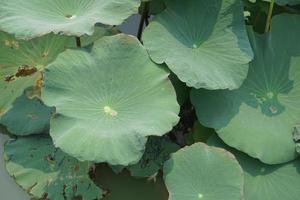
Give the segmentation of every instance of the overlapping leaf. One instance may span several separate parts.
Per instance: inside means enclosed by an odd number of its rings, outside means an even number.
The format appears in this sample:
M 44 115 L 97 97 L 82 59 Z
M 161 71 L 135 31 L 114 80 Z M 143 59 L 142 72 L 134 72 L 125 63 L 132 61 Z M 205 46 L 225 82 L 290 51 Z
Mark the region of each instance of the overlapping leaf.
M 256 159 L 252 158 L 245 154 L 233 149 L 229 147 L 225 144 L 215 135 L 209 139 L 208 143 L 213 146 L 224 148 L 228 150 L 234 154 L 241 165 L 243 169 L 244 173 L 244 182 L 245 180 L 244 188 L 244 192 L 245 200 L 295 200 L 299 198 L 300 194 L 299 186 L 300 182 L 300 160 L 298 159 L 294 161 L 284 164 L 276 165 L 268 165 L 263 163 Z
M 178 151 L 172 155 L 170 160 L 165 163 L 164 168 L 165 183 L 169 192 L 169 200 L 197 200 L 201 199 L 210 200 L 240 200 L 243 196 L 243 175 L 242 170 L 238 163 L 232 154 L 224 150 L 217 148 L 213 148 L 201 143 L 197 143 Z
M 165 0 L 167 9 L 157 16 L 145 30 L 143 41 L 153 60 L 158 63 L 166 63 L 173 72 L 184 82 L 188 85 L 196 88 L 219 89 L 234 89 L 240 86 L 247 75 L 248 67 L 248 63 L 252 58 L 252 52 L 245 29 L 242 3 L 238 0 L 188 0 L 183 3 L 181 0 Z
M 29 88 L 32 90 L 31 94 L 27 94 L 30 96 L 39 95 L 41 85 L 41 81 L 43 77 L 42 73 L 46 66 L 53 61 L 54 61 L 58 54 L 59 54 L 69 47 L 75 47 L 75 39 L 71 37 L 58 36 L 50 34 L 29 41 L 17 40 L 12 36 L 4 32 L 0 32 L 0 118 L 4 114 L 11 108 L 13 103 L 16 98 L 22 95 L 25 89 Z M 92 37 L 82 36 L 81 41 L 83 47 L 106 35 L 111 35 L 117 32 L 109 27 L 97 26 L 95 33 Z
M 21 136 L 27 135 L 44 133 L 49 131 L 49 127 L 50 119 L 52 113 L 55 109 L 45 106 L 41 101 L 41 100 L 35 97 L 32 99 L 28 98 L 27 94 L 26 94 L 28 90 L 26 90 L 23 95 L 17 98 L 14 102 L 12 109 L 3 115 L 0 119 L 0 124 L 4 125 L 9 132 L 10 133 L 16 135 L 23 135 Z
M 20 138 L 16 140 L 8 142 L 5 146 L 5 155 L 6 167 L 8 172 L 22 188 L 35 198 L 42 199 L 61 200 L 72 199 L 81 197 L 84 200 L 100 199 L 102 196 L 102 190 L 95 185 L 90 179 L 88 174 L 91 164 L 87 162 L 80 162 L 59 150 L 54 147 L 51 139 L 47 137 L 35 136 Z
M 146 51 L 136 38 L 122 34 L 106 37 L 95 42 L 91 51 L 68 50 L 62 54 L 46 69 L 44 85 L 42 89 L 42 99 L 47 105 L 56 107 L 57 115 L 52 119 L 50 133 L 56 146 L 81 160 L 88 160 L 100 162 L 107 162 L 112 165 L 121 165 L 125 166 L 136 163 L 142 156 L 146 141 L 146 136 L 153 135 L 161 136 L 170 131 L 177 122 L 179 109 L 174 89 L 168 78 L 168 73 L 162 68 L 151 62 Z
M 1 0 L 0 3 L 0 29 L 15 35 L 18 38 L 32 38 L 41 36 L 52 32 L 66 35 L 79 36 L 86 35 L 84 34 L 92 35 L 94 31 L 94 24 L 99 23 L 113 25 L 121 24 L 126 18 L 135 13 L 137 13 L 140 2 L 139 0 L 125 0 L 121 1 L 117 0 L 42 0 L 44 1 L 36 0 L 9 0 L 11 1 Z
M 241 88 L 233 91 L 219 91 L 193 90 L 191 95 L 193 104 L 196 106 L 198 118 L 205 125 L 217 129 L 217 133 L 227 144 L 240 150 L 268 164 L 278 164 L 292 160 L 296 157 L 295 146 L 293 139 L 293 132 L 294 128 L 300 119 L 300 103 L 299 99 L 300 93 L 300 47 L 294 43 L 300 42 L 300 16 L 284 14 L 274 17 L 272 23 L 271 32 L 264 35 L 259 35 L 250 30 L 252 44 L 255 54 L 255 60 L 251 62 L 248 76 Z M 289 35 L 287 38 L 283 30 L 289 30 Z

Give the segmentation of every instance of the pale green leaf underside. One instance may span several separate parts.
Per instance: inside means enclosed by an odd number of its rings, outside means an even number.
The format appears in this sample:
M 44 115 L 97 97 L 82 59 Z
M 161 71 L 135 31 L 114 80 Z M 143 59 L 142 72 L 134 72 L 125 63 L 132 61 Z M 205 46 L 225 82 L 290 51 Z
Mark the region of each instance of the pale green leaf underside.
M 180 0 L 165 0 L 167 9 L 155 17 L 155 18 L 145 30 L 143 39 L 145 46 L 148 50 L 152 59 L 158 63 L 166 63 L 171 70 L 184 82 L 189 86 L 197 88 L 216 89 L 234 89 L 240 86 L 247 75 L 249 61 L 252 59 L 252 51 L 247 36 L 245 28 L 242 3 L 238 0 L 188 0 L 183 2 Z
M 25 136 L 26 135 L 46 133 L 49 131 L 49 126 L 51 114 L 54 110 L 44 105 L 39 99 L 35 97 L 31 99 L 27 97 L 26 90 L 23 95 L 19 97 L 14 101 L 12 109 L 11 109 L 0 118 L 0 124 L 4 125 L 9 132 L 15 135 Z
M 132 176 L 137 177 L 147 177 L 156 176 L 158 172 L 162 167 L 164 163 L 169 157 L 170 154 L 180 149 L 180 146 L 172 142 L 169 138 L 165 137 L 150 137 L 147 142 L 145 151 L 143 156 L 141 159 L 137 164 L 129 166 L 127 168 L 130 172 Z
M 202 143 L 197 143 L 189 147 L 186 147 L 171 155 L 171 159 L 165 163 L 164 168 L 165 183 L 169 192 L 169 200 L 236 200 L 241 200 L 243 196 L 243 175 L 242 170 L 238 163 L 232 154 L 224 150 L 218 148 L 210 147 Z
M 241 165 L 243 169 L 244 173 L 244 192 L 245 200 L 294 200 L 298 199 L 300 195 L 300 191 L 299 187 L 300 183 L 300 176 L 299 172 L 300 168 L 300 159 L 285 164 L 275 165 L 268 165 L 263 163 L 256 159 L 252 158 L 245 154 L 233 149 L 229 147 L 225 144 L 216 136 L 212 136 L 208 142 L 211 145 L 219 147 L 224 148 L 230 151 L 234 154 Z
M 80 162 L 59 150 L 54 147 L 50 138 L 38 136 L 34 136 L 32 137 L 19 138 L 16 140 L 9 141 L 5 146 L 5 158 L 7 171 L 15 180 L 18 185 L 19 185 L 31 195 L 36 198 L 45 198 L 53 200 L 59 200 L 72 199 L 81 196 L 83 200 L 101 199 L 102 195 L 102 190 L 96 186 L 90 178 L 88 174 L 91 164 L 87 162 Z
M 146 51 L 136 38 L 122 34 L 114 36 L 104 37 L 93 44 L 91 52 L 87 52 L 83 50 L 68 50 L 60 55 L 45 71 L 45 79 L 42 91 L 42 99 L 47 105 L 56 107 L 56 116 L 52 119 L 50 133 L 56 146 L 81 160 L 87 160 L 99 162 L 107 162 L 112 165 L 121 165 L 125 166 L 136 163 L 141 157 L 145 148 L 146 136 L 153 135 L 161 136 L 170 131 L 177 122 L 179 109 L 174 88 L 168 78 L 168 72 L 150 61 Z
M 71 48 L 76 46 L 75 39 L 72 37 L 58 36 L 51 34 L 46 35 L 29 41 L 17 40 L 12 36 L 4 32 L 0 32 L 0 117 L 10 109 L 15 99 L 23 94 L 24 90 L 28 88 L 33 88 L 32 95 L 39 95 L 40 87 L 42 77 L 41 73 L 47 65 L 53 61 L 57 56 L 67 48 Z M 111 35 L 116 33 L 116 30 L 110 28 L 112 27 L 97 26 L 94 35 L 89 37 L 85 36 L 81 37 L 82 46 L 85 46 L 106 35 Z M 17 73 L 21 71 L 22 67 L 28 70 L 24 73 Z
M 0 29 L 15 35 L 17 38 L 32 38 L 47 34 L 52 32 L 67 35 L 81 36 L 86 34 L 88 35 L 92 35 L 94 31 L 94 24 L 99 23 L 113 25 L 117 25 L 122 23 L 127 18 L 131 15 L 137 13 L 140 2 L 139 0 L 57 0 L 12 0 L 8 1 L 4 0 L 0 0 Z
M 255 53 L 254 61 L 250 63 L 249 74 L 243 85 L 239 89 L 232 91 L 221 91 L 193 90 L 191 95 L 192 101 L 196 108 L 199 120 L 205 125 L 216 129 L 218 134 L 227 144 L 240 150 L 268 164 L 278 164 L 292 160 L 297 156 L 295 150 L 295 144 L 293 140 L 293 132 L 294 126 L 300 121 L 300 47 L 294 44 L 299 41 L 300 27 L 300 16 L 284 14 L 274 17 L 272 23 L 271 32 L 263 35 L 259 35 L 250 30 L 249 32 L 253 49 Z M 283 30 L 291 30 L 288 38 L 283 31 Z

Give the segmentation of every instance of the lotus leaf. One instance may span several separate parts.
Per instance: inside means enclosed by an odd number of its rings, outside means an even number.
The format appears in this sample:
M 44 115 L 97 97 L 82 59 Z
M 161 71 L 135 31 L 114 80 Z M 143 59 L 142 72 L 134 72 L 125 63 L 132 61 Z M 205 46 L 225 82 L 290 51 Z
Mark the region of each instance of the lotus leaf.
M 22 95 L 25 89 L 30 88 L 33 90 L 31 95 L 39 95 L 41 84 L 43 77 L 42 73 L 45 68 L 50 63 L 62 52 L 67 48 L 75 47 L 75 39 L 72 37 L 58 36 L 51 34 L 45 35 L 45 36 L 28 41 L 18 40 L 12 36 L 4 32 L 0 32 L 0 117 L 8 111 L 11 107 L 16 98 Z M 81 38 L 82 46 L 85 46 L 106 35 L 113 35 L 116 31 L 110 28 L 112 27 L 97 26 L 94 35 L 90 37 L 84 36 Z
M 140 2 L 139 0 L 57 0 L 8 0 L 10 1 L 0 0 L 0 29 L 9 33 L 14 34 L 17 38 L 28 39 L 41 36 L 52 32 L 58 34 L 70 35 L 73 36 L 92 35 L 94 31 L 94 24 L 99 23 L 113 25 L 118 25 L 131 15 L 137 13 Z
M 146 51 L 136 38 L 122 34 L 114 36 L 105 37 L 95 42 L 90 52 L 82 50 L 68 50 L 60 55 L 45 71 L 45 77 L 42 92 L 42 99 L 47 105 L 56 107 L 56 114 L 52 120 L 50 133 L 56 146 L 60 148 L 67 153 L 79 159 L 100 162 L 107 162 L 112 165 L 120 165 L 124 166 L 137 163 L 143 155 L 147 136 L 154 135 L 160 136 L 170 131 L 178 121 L 179 106 L 176 100 L 175 91 L 168 77 L 169 73 L 159 66 L 151 62 Z
M 208 141 L 209 145 L 220 147 L 225 149 L 233 153 L 241 165 L 243 169 L 244 173 L 244 190 L 245 200 L 295 200 L 299 198 L 300 194 L 299 183 L 300 185 L 300 160 L 298 159 L 294 161 L 285 164 L 271 165 L 265 164 L 256 159 L 252 158 L 249 156 L 230 147 L 223 143 L 221 139 L 214 135 Z
M 201 199 L 210 200 L 241 200 L 243 196 L 243 173 L 241 168 L 232 154 L 224 150 L 218 148 L 210 147 L 202 143 L 197 143 L 191 146 L 186 147 L 171 155 L 171 159 L 166 162 L 164 166 L 164 175 L 166 185 L 169 192 L 169 200 L 197 200 Z
M 272 21 L 271 31 L 263 35 L 260 35 L 250 30 L 249 33 L 255 54 L 254 60 L 250 63 L 250 67 L 248 76 L 241 88 L 232 91 L 224 90 L 214 91 L 202 90 L 192 90 L 191 95 L 192 101 L 196 108 L 199 121 L 206 126 L 214 128 L 225 143 L 254 157 L 259 159 L 263 162 L 269 164 L 279 164 L 293 160 L 297 155 L 295 149 L 295 144 L 293 140 L 293 132 L 294 128 L 300 119 L 300 103 L 299 99 L 300 93 L 300 47 L 294 44 L 300 40 L 300 17 L 295 15 L 282 14 L 274 17 Z M 291 30 L 289 37 L 285 37 L 283 30 Z
M 243 8 L 241 1 L 237 0 L 186 0 L 183 4 L 182 0 L 164 0 L 167 8 L 162 13 L 158 14 L 155 18 L 145 30 L 143 39 L 145 46 L 148 50 L 152 59 L 157 63 L 166 63 L 171 70 L 184 82 L 189 86 L 197 88 L 216 89 L 235 89 L 240 86 L 247 75 L 249 62 L 252 58 L 252 51 L 248 40 L 244 23 Z
M 49 124 L 52 111 L 53 113 L 53 108 L 48 107 L 43 104 L 40 99 L 35 97 L 32 99 L 28 98 L 25 91 L 23 95 L 17 98 L 14 103 L 12 108 L 4 115 L 0 119 L 0 124 L 4 125 L 9 132 L 15 135 L 20 135 L 25 136 L 23 135 L 39 134 L 44 132 L 48 132 L 49 128 Z
M 77 197 L 81 197 L 84 200 L 100 199 L 102 196 L 102 190 L 95 185 L 88 175 L 91 165 L 89 162 L 81 162 L 67 155 L 60 150 L 54 147 L 52 141 L 49 137 L 35 136 L 28 136 L 30 137 L 18 138 L 19 139 L 9 141 L 5 146 L 4 152 L 5 154 L 6 167 L 8 172 L 22 188 L 34 197 L 40 199 L 63 200 L 71 200 Z

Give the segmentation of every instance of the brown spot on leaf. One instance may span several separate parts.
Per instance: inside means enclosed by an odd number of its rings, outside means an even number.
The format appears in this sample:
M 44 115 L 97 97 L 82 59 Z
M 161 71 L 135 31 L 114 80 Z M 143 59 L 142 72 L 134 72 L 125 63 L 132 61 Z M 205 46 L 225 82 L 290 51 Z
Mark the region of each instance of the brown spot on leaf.
M 48 51 L 44 51 L 42 55 L 43 58 L 47 58 L 49 54 L 49 52 Z
M 20 65 L 18 68 L 17 72 L 15 74 L 11 75 L 9 75 L 5 76 L 5 79 L 3 79 L 7 82 L 10 82 L 15 80 L 16 78 L 20 77 L 24 77 L 29 76 L 37 72 L 37 68 L 36 67 L 32 67 L 27 65 Z
M 13 75 L 7 75 L 6 77 L 5 75 L 5 80 L 6 82 L 10 82 L 14 80 L 15 80 L 15 76 Z
M 49 193 L 44 193 L 41 198 L 41 200 L 47 200 L 48 194 Z
M 17 73 L 14 75 L 17 77 L 22 77 L 29 76 L 37 72 L 37 68 L 36 67 L 32 67 L 27 65 L 23 65 L 19 66 Z
M 5 46 L 9 47 L 13 49 L 19 49 L 20 47 L 19 43 L 17 42 L 19 41 L 11 40 L 4 40 L 4 42 Z
M 48 155 L 44 157 L 44 160 L 48 161 L 49 164 L 55 164 L 56 162 L 52 155 Z
M 39 183 L 35 182 L 33 185 L 28 188 L 27 188 L 26 192 L 29 193 L 31 193 L 32 189 Z

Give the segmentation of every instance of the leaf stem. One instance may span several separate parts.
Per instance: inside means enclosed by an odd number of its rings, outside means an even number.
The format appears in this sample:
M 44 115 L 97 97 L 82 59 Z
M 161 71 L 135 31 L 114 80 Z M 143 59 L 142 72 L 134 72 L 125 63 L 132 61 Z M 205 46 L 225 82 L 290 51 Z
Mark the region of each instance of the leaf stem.
M 142 34 L 145 22 L 147 23 L 148 19 L 147 20 L 149 13 L 149 2 L 143 2 L 142 5 L 143 7 L 143 11 L 141 16 L 138 32 L 137 37 L 141 42 Z
M 270 6 L 269 9 L 267 18 L 265 28 L 265 32 L 268 32 L 270 28 L 271 20 L 273 12 L 273 11 L 275 0 L 271 0 Z
M 81 42 L 80 37 L 75 37 L 76 41 L 76 44 L 77 48 L 81 48 Z

